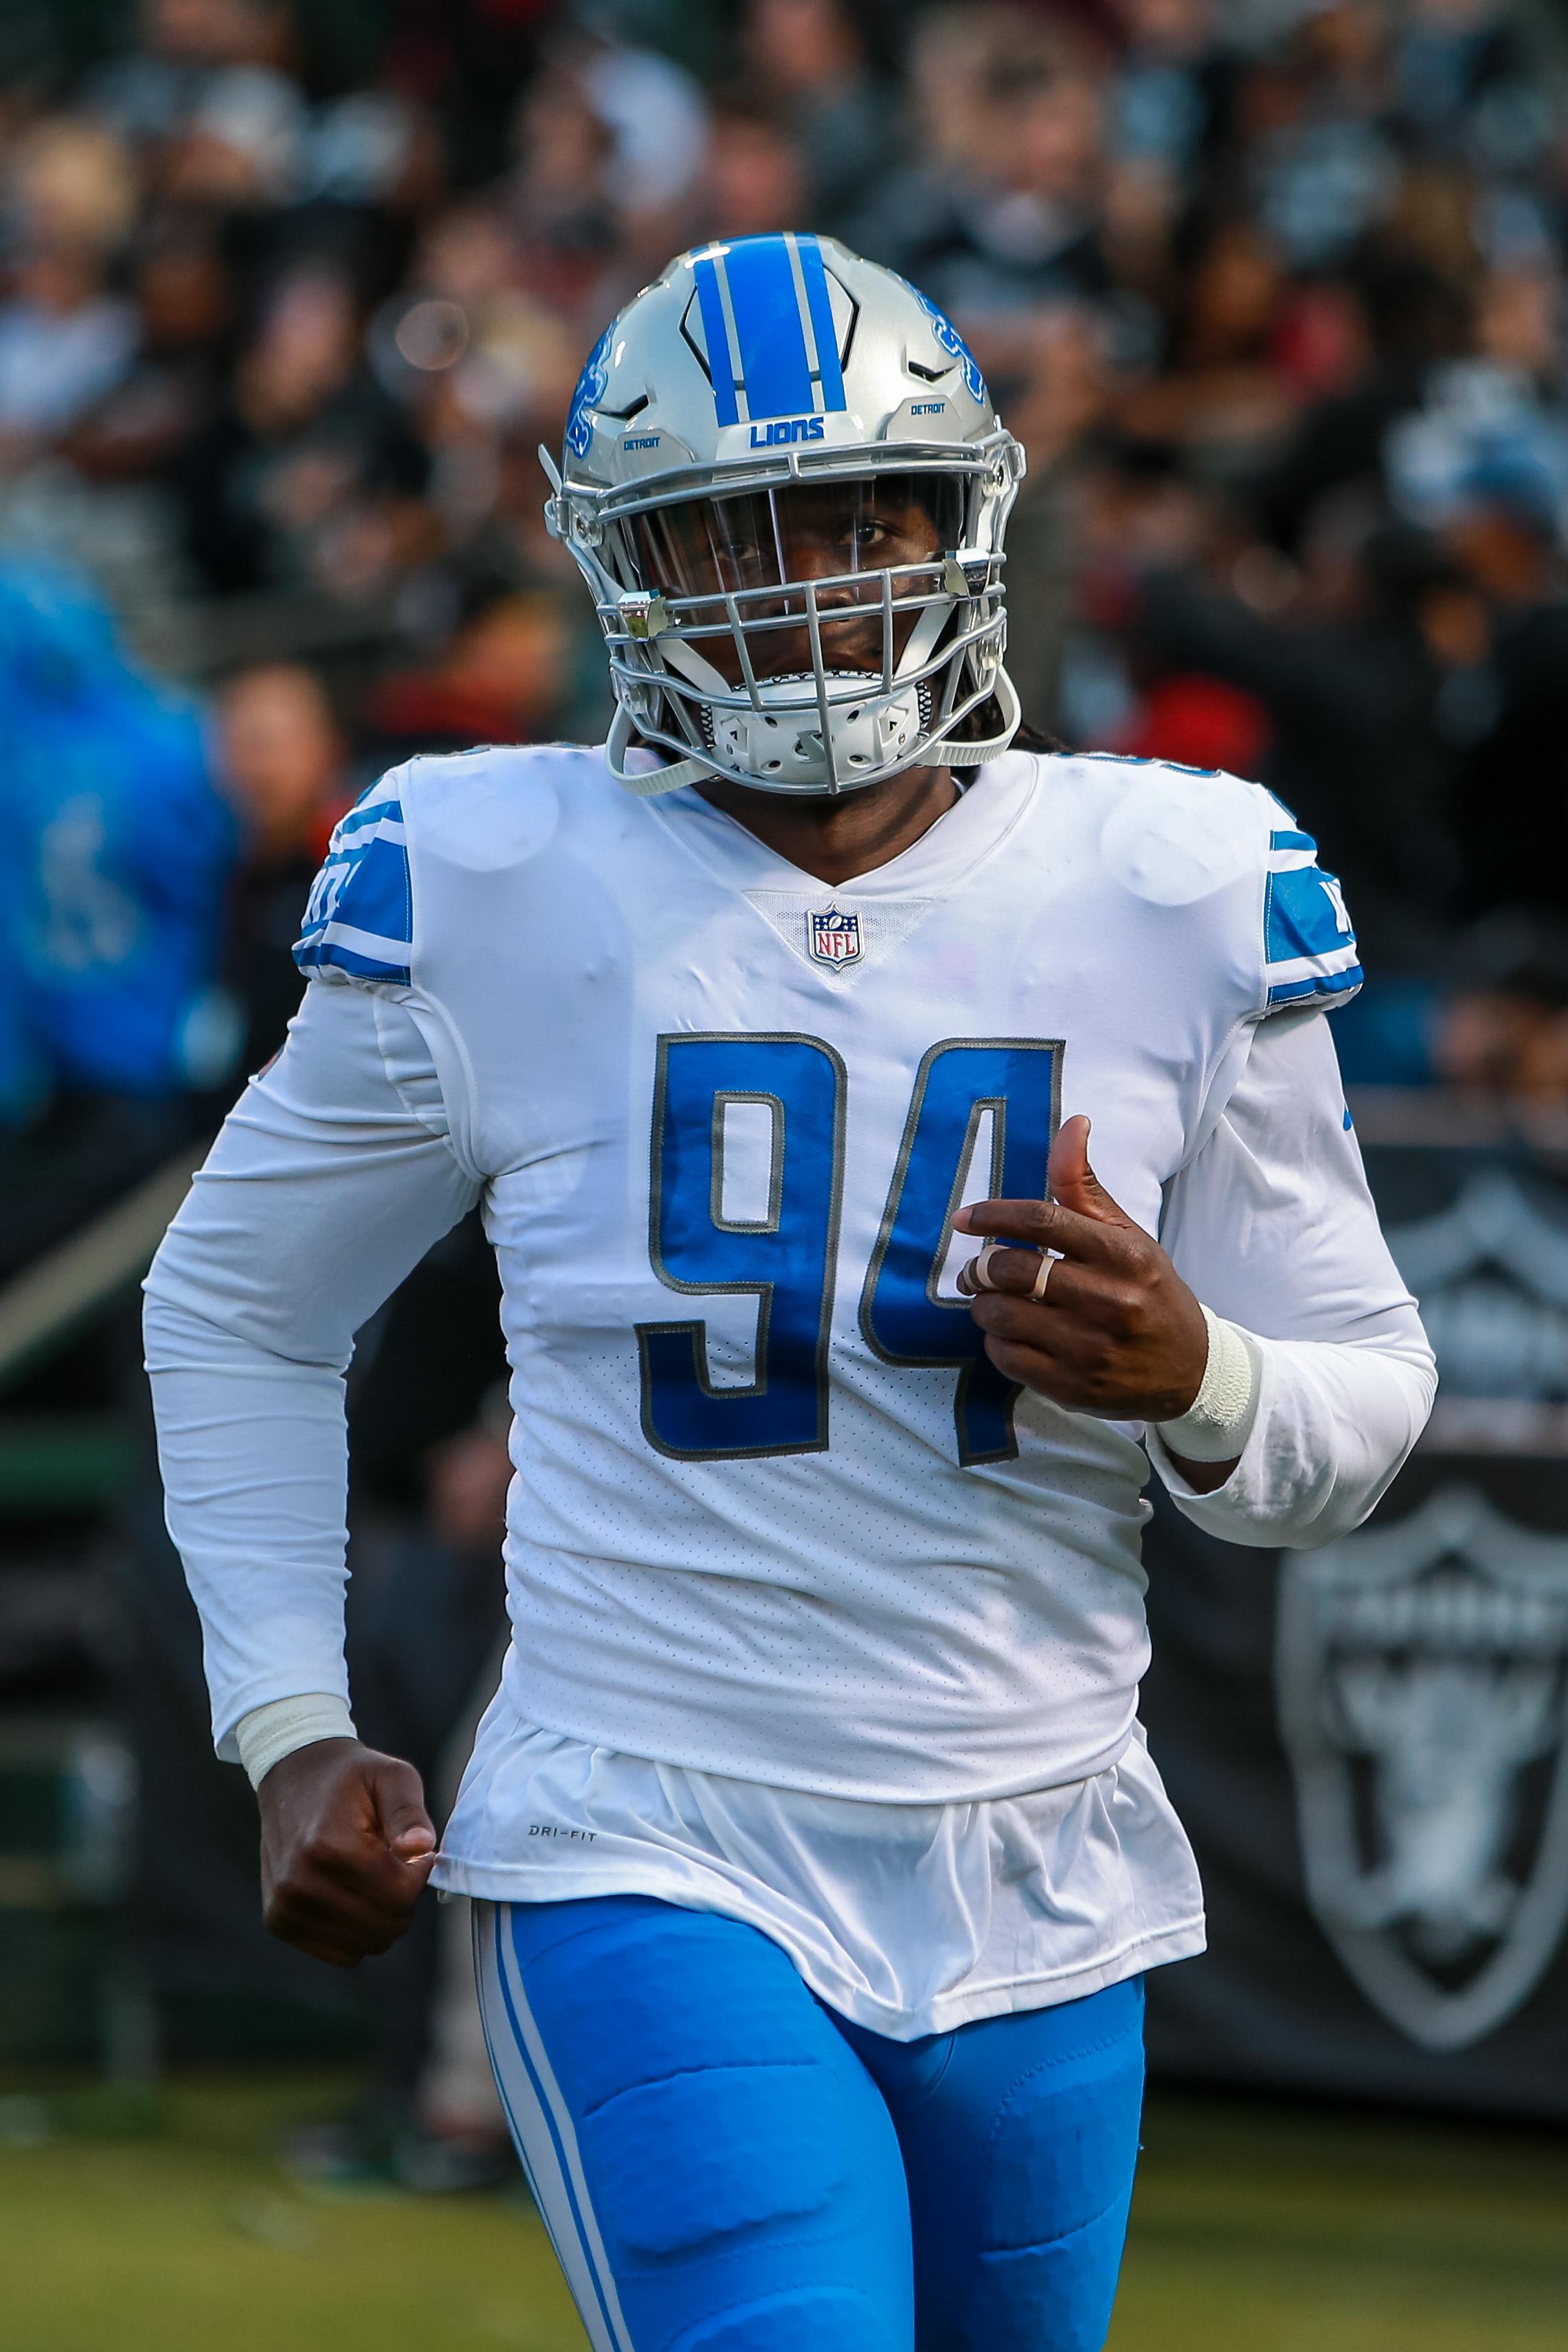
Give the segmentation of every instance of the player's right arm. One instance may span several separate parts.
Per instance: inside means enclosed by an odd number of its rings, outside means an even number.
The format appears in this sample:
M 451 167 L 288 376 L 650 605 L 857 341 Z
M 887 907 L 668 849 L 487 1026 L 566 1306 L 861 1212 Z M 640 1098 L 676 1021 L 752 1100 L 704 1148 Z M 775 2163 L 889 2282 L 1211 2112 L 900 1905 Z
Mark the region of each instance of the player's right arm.
M 327 971 L 311 981 L 281 1055 L 245 1090 L 165 1239 L 148 1280 L 145 1328 L 169 1526 L 200 1614 L 218 1754 L 250 1766 L 262 1809 L 264 1910 L 274 1933 L 342 1966 L 384 1948 L 403 1928 L 427 1875 L 435 1841 L 414 1769 L 363 1747 L 353 1736 L 343 1653 L 347 1468 L 344 1377 L 357 1331 L 435 1242 L 475 1202 L 479 1186 L 458 1163 L 417 1029 L 403 1002 Z

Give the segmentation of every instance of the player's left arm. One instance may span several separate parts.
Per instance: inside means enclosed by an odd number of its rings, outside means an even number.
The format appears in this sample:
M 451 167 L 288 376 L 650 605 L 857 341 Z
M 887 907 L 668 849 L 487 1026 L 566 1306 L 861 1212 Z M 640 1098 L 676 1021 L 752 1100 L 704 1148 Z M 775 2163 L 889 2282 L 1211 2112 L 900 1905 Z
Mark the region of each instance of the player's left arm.
M 1171 1185 L 1159 1241 L 1130 1220 L 1092 1175 L 1086 1120 L 1065 1121 L 1052 1156 L 1050 1201 L 979 1203 L 956 1221 L 969 1233 L 1026 1246 L 992 1255 L 983 1292 L 969 1269 L 962 1279 L 998 1369 L 1068 1409 L 1149 1423 L 1149 1452 L 1184 1513 L 1219 1535 L 1261 1546 L 1321 1543 L 1360 1523 L 1403 1463 L 1429 1414 L 1436 1373 L 1417 1313 L 1383 1240 L 1348 1118 L 1328 1023 L 1319 1011 L 1274 1015 L 1255 1032 L 1247 1064 L 1213 1135 Z M 1222 1458 L 1194 1459 L 1181 1450 L 1188 1431 L 1229 1427 L 1237 1438 Z M 1042 1250 L 1061 1253 L 1036 1302 Z

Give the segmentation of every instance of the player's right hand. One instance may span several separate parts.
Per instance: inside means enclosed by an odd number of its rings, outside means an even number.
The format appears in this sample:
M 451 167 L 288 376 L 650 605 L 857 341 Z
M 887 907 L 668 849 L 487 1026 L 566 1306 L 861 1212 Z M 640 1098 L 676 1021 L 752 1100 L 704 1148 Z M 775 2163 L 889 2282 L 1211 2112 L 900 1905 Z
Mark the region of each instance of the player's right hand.
M 424 1803 L 420 1776 L 410 1764 L 347 1738 L 317 1741 L 281 1759 L 259 1782 L 263 1916 L 269 1932 L 318 1958 L 344 1969 L 387 1949 L 407 1928 L 434 1863 L 437 1837 Z

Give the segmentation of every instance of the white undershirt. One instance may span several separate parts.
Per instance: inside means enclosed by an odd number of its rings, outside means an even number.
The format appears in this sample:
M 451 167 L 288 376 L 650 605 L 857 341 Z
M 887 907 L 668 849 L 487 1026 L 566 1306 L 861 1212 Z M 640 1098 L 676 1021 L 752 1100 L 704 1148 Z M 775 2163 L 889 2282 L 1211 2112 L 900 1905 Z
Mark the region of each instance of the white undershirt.
M 646 1761 L 520 1721 L 502 1692 L 489 1708 L 434 1877 L 439 1887 L 495 1899 L 544 1900 L 635 1891 L 751 1921 L 781 1944 L 821 1998 L 858 2023 L 903 2041 L 980 2017 L 1064 2000 L 1203 1948 L 1201 1899 L 1193 1855 L 1138 1733 L 1112 1766 L 1087 1780 L 984 1802 L 903 1805 L 806 1793 Z M 148 1283 L 147 1336 L 171 1530 L 182 1551 L 210 1647 L 258 1615 L 260 1587 L 342 1541 L 344 1448 L 342 1371 L 356 1325 L 478 1196 L 446 1141 L 439 1091 L 415 1025 L 399 1005 L 348 985 L 314 982 L 292 1047 L 292 1090 L 254 1085 L 229 1123 L 228 1175 L 255 1171 L 238 1218 L 233 1182 L 187 1205 Z M 1217 1535 L 1262 1547 L 1313 1543 L 1356 1523 L 1403 1458 L 1429 1410 L 1434 1372 L 1416 1314 L 1393 1273 L 1359 1167 L 1325 1021 L 1301 1013 L 1263 1026 L 1214 1134 L 1169 1187 L 1162 1238 L 1200 1298 L 1254 1335 L 1263 1367 L 1258 1412 L 1238 1467 L 1215 1495 L 1194 1496 L 1151 1433 L 1150 1455 L 1184 1515 Z M 310 1618 L 277 1623 L 275 1665 L 244 1710 L 324 1689 L 341 1696 L 342 1585 L 317 1577 Z M 236 1754 L 234 1714 L 216 1725 L 221 1753 Z

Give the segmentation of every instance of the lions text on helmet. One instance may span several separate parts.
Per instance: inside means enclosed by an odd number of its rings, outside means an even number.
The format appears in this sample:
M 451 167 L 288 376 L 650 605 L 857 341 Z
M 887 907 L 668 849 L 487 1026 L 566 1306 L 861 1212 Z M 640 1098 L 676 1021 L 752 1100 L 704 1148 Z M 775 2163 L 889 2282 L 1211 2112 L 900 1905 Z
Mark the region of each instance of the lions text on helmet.
M 967 768 L 1005 751 L 1020 721 L 1017 699 L 1004 667 L 1003 533 L 1025 465 L 1021 446 L 998 422 L 977 364 L 951 322 L 903 278 L 824 237 L 782 233 L 716 244 L 682 256 L 626 307 L 594 348 L 572 400 L 560 473 L 541 451 L 554 488 L 546 520 L 584 572 L 605 634 L 617 707 L 607 751 L 612 771 L 635 793 L 658 793 L 710 776 L 786 794 L 836 794 L 960 754 Z M 653 773 L 627 772 L 625 756 L 635 740 L 670 755 Z

